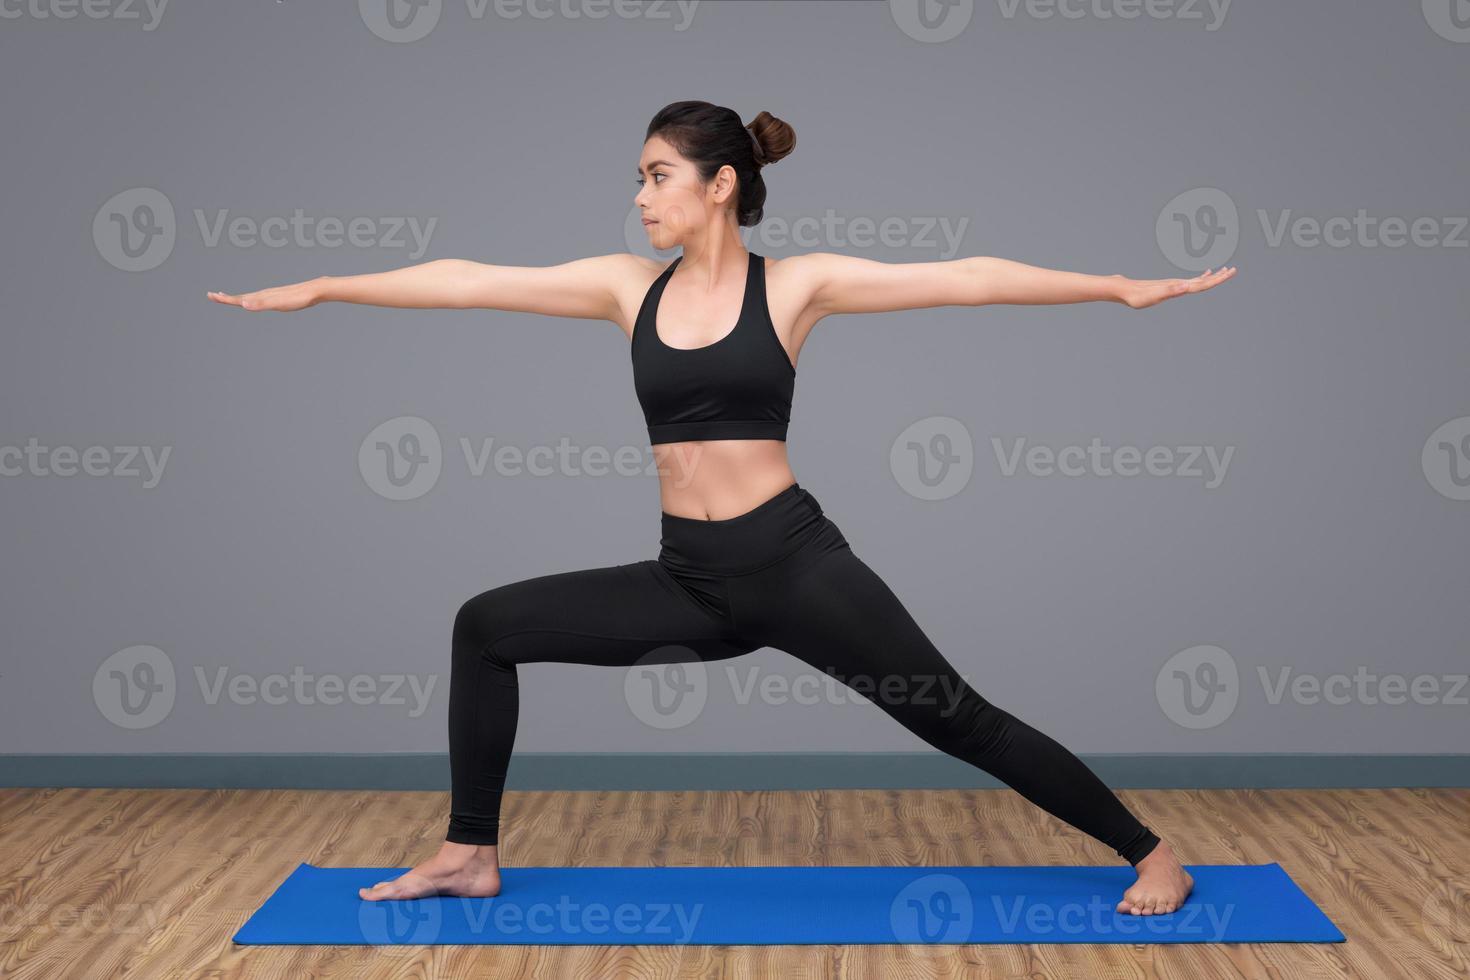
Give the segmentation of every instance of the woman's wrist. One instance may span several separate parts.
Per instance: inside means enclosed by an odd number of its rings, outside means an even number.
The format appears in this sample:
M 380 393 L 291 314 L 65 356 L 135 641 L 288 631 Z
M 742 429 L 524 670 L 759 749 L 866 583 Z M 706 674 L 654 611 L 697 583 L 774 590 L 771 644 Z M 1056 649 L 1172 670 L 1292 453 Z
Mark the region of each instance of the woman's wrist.
M 1129 306 L 1133 305 L 1132 298 L 1135 285 L 1135 281 L 1120 274 L 1115 274 L 1106 278 L 1108 282 L 1106 300 Z
M 322 275 L 310 281 L 312 299 L 314 304 L 333 300 L 336 298 L 332 290 L 336 277 Z

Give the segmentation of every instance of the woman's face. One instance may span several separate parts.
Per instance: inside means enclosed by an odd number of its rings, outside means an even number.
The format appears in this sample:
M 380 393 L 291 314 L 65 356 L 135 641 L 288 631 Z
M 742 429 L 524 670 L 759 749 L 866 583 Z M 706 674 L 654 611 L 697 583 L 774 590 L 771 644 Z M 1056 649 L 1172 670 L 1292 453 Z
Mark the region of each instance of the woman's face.
M 657 135 L 645 141 L 639 163 L 638 177 L 641 187 L 635 198 L 635 205 L 640 209 L 644 228 L 654 249 L 663 250 L 679 245 L 703 233 L 730 201 L 735 190 L 734 170 L 728 166 L 722 167 L 708 184 L 700 181 L 695 165 L 682 157 L 673 146 Z

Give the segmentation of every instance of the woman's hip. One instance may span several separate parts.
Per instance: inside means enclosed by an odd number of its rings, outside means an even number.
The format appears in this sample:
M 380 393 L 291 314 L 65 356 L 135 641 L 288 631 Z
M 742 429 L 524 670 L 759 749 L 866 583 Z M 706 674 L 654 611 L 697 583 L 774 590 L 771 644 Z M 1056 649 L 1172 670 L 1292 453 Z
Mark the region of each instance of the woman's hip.
M 661 518 L 661 537 L 658 561 L 673 574 L 697 577 L 745 575 L 775 564 L 794 555 L 819 536 L 840 538 L 841 534 L 826 516 L 816 498 L 796 482 L 742 515 L 723 520 L 703 520 L 662 513 Z

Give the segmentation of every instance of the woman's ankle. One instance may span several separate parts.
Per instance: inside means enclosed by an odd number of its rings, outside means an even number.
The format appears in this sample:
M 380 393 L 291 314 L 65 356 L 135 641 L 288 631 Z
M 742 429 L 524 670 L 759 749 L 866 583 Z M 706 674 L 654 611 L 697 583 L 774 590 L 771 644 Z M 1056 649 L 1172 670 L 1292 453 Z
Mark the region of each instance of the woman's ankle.
M 444 841 L 438 857 L 455 866 L 467 866 L 473 864 L 486 864 L 498 866 L 496 845 L 485 845 L 469 844 Z
M 1168 842 L 1161 838 L 1153 848 L 1133 866 L 1137 869 L 1147 864 L 1151 865 L 1162 862 L 1170 864 L 1177 863 L 1177 858 Z

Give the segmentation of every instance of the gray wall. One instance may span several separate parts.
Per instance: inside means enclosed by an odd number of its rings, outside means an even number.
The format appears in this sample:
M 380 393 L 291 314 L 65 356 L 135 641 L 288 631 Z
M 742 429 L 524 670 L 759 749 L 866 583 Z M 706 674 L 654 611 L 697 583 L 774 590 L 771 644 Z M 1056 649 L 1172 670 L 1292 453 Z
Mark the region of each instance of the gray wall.
M 980 692 L 1081 752 L 1437 753 L 1463 750 L 1467 735 L 1470 419 L 1466 146 L 1470 40 L 1442 3 L 1170 5 L 1128 20 L 1124 0 L 1067 5 L 960 4 L 929 33 L 905 4 L 715 2 L 614 11 L 596 3 L 556 5 L 585 17 L 444 2 L 397 28 L 362 4 L 179 4 L 127 17 L 37 17 L 34 5 L 0 25 L 5 213 L 1 446 L 2 461 L 0 748 L 11 753 L 442 752 L 451 618 L 468 596 L 518 578 L 655 557 L 659 508 L 655 475 L 582 472 L 589 446 L 650 460 L 623 336 L 613 324 L 481 311 L 413 311 L 334 305 L 289 315 L 249 315 L 203 296 L 448 257 L 533 266 L 643 246 L 628 224 L 643 127 L 664 103 L 692 97 L 788 119 L 800 136 L 796 153 L 769 169 L 767 220 L 747 244 L 766 256 L 825 250 L 905 263 L 987 254 L 1080 271 L 1160 278 L 1233 263 L 1240 275 L 1217 292 L 1138 313 L 1119 306 L 947 308 L 825 320 L 803 350 L 790 444 L 796 475 Z M 523 667 L 519 752 L 913 751 L 923 743 L 841 690 L 798 699 L 759 686 L 812 680 L 798 660 L 768 649 L 708 669 L 702 710 L 662 728 L 623 671 L 553 664 Z M 368 437 L 382 422 L 396 445 L 406 417 L 423 418 L 441 441 L 438 480 L 394 491 Z M 1017 448 L 1089 445 L 1154 449 L 1157 475 L 1119 476 L 1089 463 L 1074 477 L 1003 459 Z M 460 441 L 577 450 L 548 476 L 470 470 Z M 323 703 L 309 687 L 266 704 L 248 690 L 295 671 L 359 686 L 362 703 Z M 1358 216 L 1332 245 L 1279 223 Z M 300 209 L 309 225 L 274 245 L 248 234 Z M 120 446 L 167 454 L 159 480 Z M 323 219 L 358 220 L 360 240 L 337 242 Z M 1222 475 L 1188 447 L 1228 459 Z

